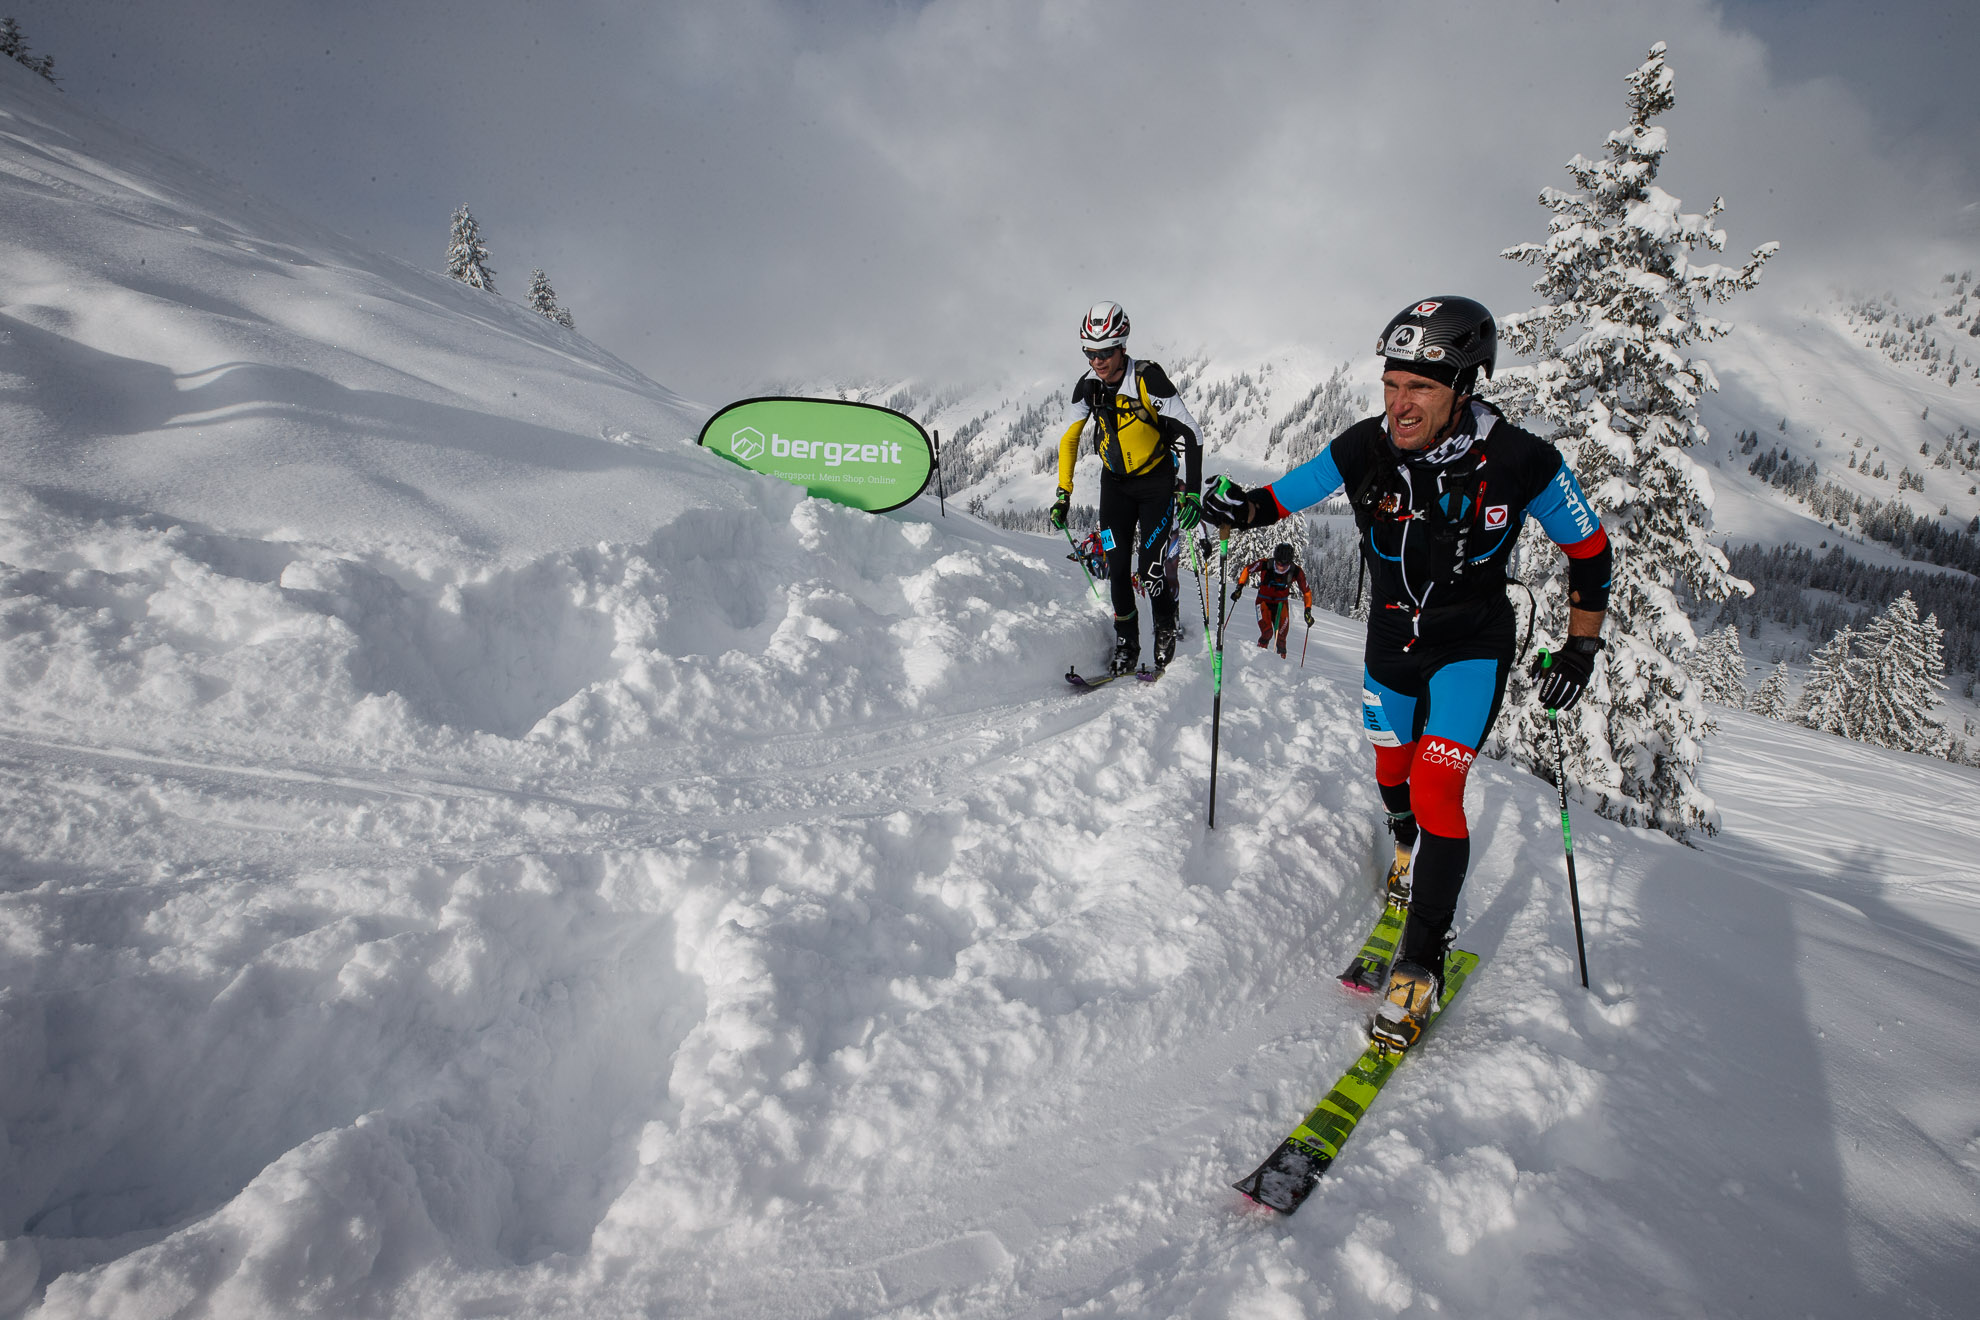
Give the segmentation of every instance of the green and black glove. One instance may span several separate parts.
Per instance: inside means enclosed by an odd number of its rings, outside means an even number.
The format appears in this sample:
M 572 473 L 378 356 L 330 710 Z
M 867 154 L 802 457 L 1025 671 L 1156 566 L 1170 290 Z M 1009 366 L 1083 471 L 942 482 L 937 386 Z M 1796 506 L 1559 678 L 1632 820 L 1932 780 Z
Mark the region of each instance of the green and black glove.
M 1184 491 L 1175 496 L 1176 524 L 1179 529 L 1186 532 L 1196 527 L 1202 518 L 1202 503 L 1201 496 L 1194 492 Z
M 1219 527 L 1246 527 L 1270 525 L 1283 516 L 1269 487 L 1247 490 L 1224 476 L 1214 476 L 1206 482 L 1206 491 L 1201 500 L 1202 520 Z
M 1071 494 L 1069 490 L 1060 489 L 1050 511 L 1050 520 L 1055 529 L 1064 530 L 1068 527 L 1071 502 Z
M 1562 650 L 1551 652 L 1543 648 L 1529 667 L 1529 674 L 1538 684 L 1536 695 L 1542 706 L 1551 711 L 1564 711 L 1572 708 L 1592 677 L 1596 657 L 1605 646 L 1601 637 L 1569 637 Z

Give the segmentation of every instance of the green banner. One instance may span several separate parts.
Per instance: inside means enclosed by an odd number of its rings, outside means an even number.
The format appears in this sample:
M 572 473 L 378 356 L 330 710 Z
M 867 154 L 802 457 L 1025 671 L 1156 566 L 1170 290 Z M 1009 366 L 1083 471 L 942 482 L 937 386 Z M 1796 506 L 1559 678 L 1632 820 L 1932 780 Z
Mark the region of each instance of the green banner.
M 734 403 L 718 411 L 703 428 L 697 442 L 745 467 L 806 488 L 810 494 L 871 512 L 884 512 L 907 504 L 924 489 L 933 471 L 933 449 L 927 433 L 908 416 L 874 405 L 834 400 L 763 396 Z

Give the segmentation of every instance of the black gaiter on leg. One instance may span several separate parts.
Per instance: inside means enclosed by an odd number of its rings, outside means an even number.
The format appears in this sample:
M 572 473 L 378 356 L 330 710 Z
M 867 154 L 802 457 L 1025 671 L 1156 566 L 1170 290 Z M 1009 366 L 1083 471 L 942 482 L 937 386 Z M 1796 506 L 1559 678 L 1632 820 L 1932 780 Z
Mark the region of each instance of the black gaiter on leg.
M 1409 783 L 1405 782 L 1397 785 L 1377 785 L 1391 824 L 1391 830 L 1398 846 L 1408 849 L 1414 846 L 1418 835 L 1418 828 L 1411 807 Z
M 1449 838 L 1424 830 L 1420 832 L 1413 868 L 1410 911 L 1398 956 L 1441 973 L 1444 944 L 1454 920 L 1456 903 L 1468 868 L 1469 837 Z

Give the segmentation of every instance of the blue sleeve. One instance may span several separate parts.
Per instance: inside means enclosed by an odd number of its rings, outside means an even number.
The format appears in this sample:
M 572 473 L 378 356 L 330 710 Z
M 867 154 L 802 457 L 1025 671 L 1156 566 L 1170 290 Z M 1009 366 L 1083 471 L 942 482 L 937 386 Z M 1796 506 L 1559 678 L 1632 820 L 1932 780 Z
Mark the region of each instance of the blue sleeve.
M 1279 504 L 1288 514 L 1312 507 L 1343 487 L 1343 480 L 1332 454 L 1331 443 L 1316 456 L 1288 472 L 1268 487 Z
M 1528 506 L 1527 512 L 1539 521 L 1543 529 L 1555 543 L 1564 547 L 1576 546 L 1603 532 L 1600 521 L 1567 463 L 1562 460 L 1554 476 Z

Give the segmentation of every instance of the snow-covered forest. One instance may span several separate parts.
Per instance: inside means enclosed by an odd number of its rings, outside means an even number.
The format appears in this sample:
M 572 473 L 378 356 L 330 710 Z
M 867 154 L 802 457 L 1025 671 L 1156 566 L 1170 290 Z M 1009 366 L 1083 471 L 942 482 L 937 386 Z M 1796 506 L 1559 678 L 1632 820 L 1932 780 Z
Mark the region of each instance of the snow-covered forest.
M 1740 591 L 1673 590 L 1670 629 L 1699 638 L 1669 680 L 1703 730 L 1688 781 L 1714 826 L 1676 837 L 1597 814 L 1585 779 L 1570 810 L 1591 986 L 1580 986 L 1555 788 L 1509 756 L 1471 772 L 1472 863 L 1457 934 L 1483 963 L 1296 1217 L 1266 1213 L 1229 1187 L 1295 1125 L 1362 1046 L 1368 1007 L 1335 981 L 1376 917 L 1389 846 L 1364 739 L 1353 523 L 1336 502 L 1294 530 L 1324 611 L 1289 659 L 1226 638 L 1215 829 L 1206 828 L 1211 663 L 1195 630 L 1159 682 L 1074 693 L 1058 675 L 1103 653 L 1111 621 L 1047 527 L 1059 417 L 1079 361 L 987 364 L 980 378 L 766 381 L 763 388 L 886 402 L 942 434 L 943 491 L 874 517 L 745 471 L 693 443 L 706 410 L 581 334 L 532 250 L 510 257 L 453 198 L 436 213 L 425 267 L 380 254 L 104 117 L 30 65 L 0 63 L 0 1316 L 1218 1317 L 1352 1315 L 1965 1315 L 1980 1238 L 1980 770 L 1973 769 L 1974 577 L 1935 549 L 1970 535 L 1980 394 L 1963 348 L 1972 280 L 1725 308 L 1676 461 Z M 1203 427 L 1213 469 L 1268 480 L 1378 406 L 1370 336 L 1253 355 L 1150 336 Z M 1867 501 L 1907 510 L 1904 535 L 1875 535 Z M 531 270 L 528 296 L 493 288 L 495 269 Z M 1770 235 L 1739 227 L 1733 266 Z

